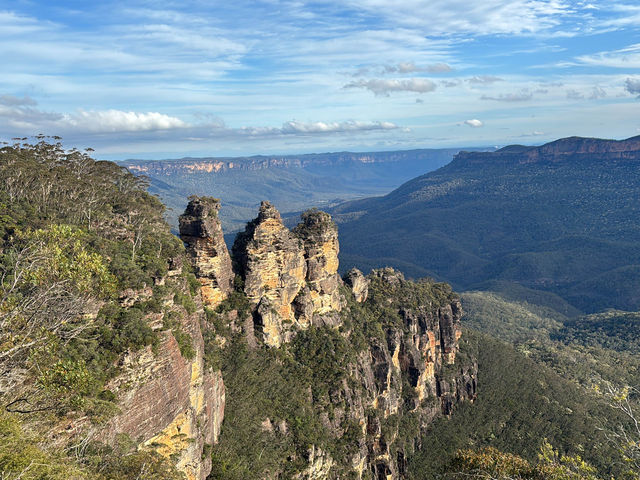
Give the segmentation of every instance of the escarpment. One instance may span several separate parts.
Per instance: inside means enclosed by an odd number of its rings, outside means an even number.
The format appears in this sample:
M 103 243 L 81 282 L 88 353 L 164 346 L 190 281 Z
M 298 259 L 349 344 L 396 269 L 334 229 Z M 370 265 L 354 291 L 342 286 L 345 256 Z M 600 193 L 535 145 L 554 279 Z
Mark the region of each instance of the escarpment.
M 225 408 L 225 387 L 220 370 L 216 370 L 205 364 L 204 353 L 203 327 L 206 323 L 200 301 L 196 296 L 193 304 L 186 307 L 175 301 L 176 297 L 162 297 L 163 311 L 153 314 L 149 320 L 158 340 L 154 347 L 150 346 L 138 351 L 127 352 L 120 360 L 118 366 L 120 372 L 107 386 L 118 399 L 120 413 L 110 419 L 97 435 L 103 442 L 114 444 L 120 435 L 125 434 L 138 442 L 140 449 L 151 450 L 169 459 L 190 480 L 204 480 L 210 473 L 211 461 L 206 452 L 218 441 Z M 188 288 L 181 276 L 182 266 L 160 281 L 180 291 Z M 203 299 L 206 295 L 204 287 L 202 293 Z
M 181 237 L 187 246 L 187 251 L 190 255 L 195 272 L 200 283 L 203 303 L 207 306 L 214 307 L 227 297 L 232 290 L 233 276 L 230 257 L 225 242 L 218 214 L 220 206 L 219 200 L 208 197 L 193 197 L 190 201 L 183 215 L 179 217 L 180 233 Z
M 393 269 L 375 270 L 366 277 L 354 268 L 342 280 L 338 274 L 338 231 L 329 214 L 315 210 L 305 212 L 299 225 L 288 231 L 274 206 L 263 201 L 258 214 L 236 238 L 232 251 L 234 269 L 222 278 L 236 277 L 235 291 L 208 313 L 217 328 L 213 347 L 221 359 L 228 400 L 220 444 L 213 447 L 213 476 L 222 474 L 225 468 L 236 468 L 243 478 L 278 478 L 323 479 L 327 478 L 407 479 L 408 458 L 420 447 L 420 439 L 434 418 L 453 413 L 458 403 L 475 400 L 477 387 L 477 362 L 459 349 L 461 304 L 448 285 L 427 280 L 412 282 Z M 190 255 L 195 264 L 207 264 L 206 250 Z M 187 248 L 193 250 L 191 230 L 183 229 Z M 201 219 L 191 214 L 188 222 L 198 225 Z M 208 231 L 221 236 L 220 229 Z M 202 242 L 214 242 L 204 235 Z M 204 201 L 192 198 L 193 205 Z

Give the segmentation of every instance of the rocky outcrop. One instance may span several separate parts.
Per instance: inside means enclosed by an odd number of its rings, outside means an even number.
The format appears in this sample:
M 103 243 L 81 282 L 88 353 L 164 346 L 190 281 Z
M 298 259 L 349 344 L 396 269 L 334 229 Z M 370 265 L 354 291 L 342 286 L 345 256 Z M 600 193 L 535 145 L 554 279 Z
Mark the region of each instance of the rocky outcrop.
M 324 428 L 339 442 L 346 433 L 345 425 L 351 425 L 351 441 L 346 458 L 339 461 L 326 451 L 316 445 L 309 450 L 306 468 L 294 478 L 309 480 L 347 477 L 398 480 L 407 478 L 407 460 L 419 445 L 421 437 L 434 419 L 444 415 L 451 415 L 458 403 L 475 400 L 477 392 L 477 365 L 475 361 L 457 359 L 461 311 L 459 301 L 447 285 L 428 282 L 415 283 L 405 280 L 401 273 L 390 269 L 372 271 L 365 281 L 370 285 L 369 298 L 356 307 L 357 314 L 371 320 L 379 318 L 379 331 L 367 336 L 367 344 L 351 363 L 342 368 L 350 374 L 338 384 L 332 385 L 327 397 L 313 400 Z M 352 326 L 357 330 L 364 326 Z M 371 324 L 366 327 L 375 330 Z
M 315 329 L 309 337 L 328 341 L 315 354 L 322 357 L 324 348 L 332 349 L 344 340 L 350 353 L 333 384 L 330 376 L 318 381 L 329 382 L 316 389 L 310 387 L 304 398 L 323 435 L 340 443 L 348 433 L 349 447 L 340 459 L 328 443 L 307 443 L 308 451 L 295 459 L 301 466 L 292 477 L 302 480 L 337 478 L 355 474 L 357 478 L 396 480 L 406 478 L 407 460 L 428 426 L 438 416 L 451 415 L 458 403 L 475 400 L 477 368 L 476 362 L 458 358 L 462 309 L 458 298 L 446 284 L 407 281 L 401 273 L 389 268 L 376 270 L 366 277 L 354 268 L 344 277 L 348 291 L 337 273 L 339 246 L 337 229 L 329 214 L 315 210 L 305 212 L 299 225 L 291 231 L 284 226 L 279 213 L 269 202 L 262 202 L 258 216 L 236 238 L 233 248 L 233 270 L 243 281 L 242 289 L 252 313 L 245 319 L 236 311 L 226 313 L 231 330 L 241 331 L 250 350 L 256 348 L 255 338 L 274 349 L 294 340 L 296 333 L 311 326 L 332 327 L 343 325 L 343 329 Z M 291 435 L 297 417 L 290 418 L 278 411 L 256 420 L 258 430 L 275 438 Z M 180 425 L 186 420 L 176 411 L 165 417 L 179 418 L 148 442 L 163 441 L 181 435 Z M 178 384 L 180 398 L 191 397 L 194 386 Z M 202 224 L 196 215 L 190 215 L 188 225 Z M 275 469 L 268 476 L 281 474 Z M 294 343 L 293 350 L 301 348 Z
M 165 306 L 179 314 L 181 329 L 190 337 L 194 351 L 193 359 L 187 359 L 181 354 L 180 347 L 171 331 L 158 331 L 161 340 L 155 348 L 150 347 L 125 355 L 120 362 L 121 373 L 107 385 L 118 398 L 118 405 L 122 413 L 113 417 L 99 433 L 98 438 L 108 443 L 114 442 L 119 434 L 126 434 L 140 443 L 140 448 L 149 448 L 174 461 L 178 469 L 185 473 L 188 480 L 205 480 L 211 469 L 211 459 L 203 455 L 206 446 L 217 443 L 224 414 L 225 400 L 225 387 L 220 371 L 214 371 L 204 365 L 204 343 L 201 329 L 202 309 L 189 316 L 182 308 L 172 304 L 171 299 L 166 299 Z M 149 321 L 155 330 L 162 328 L 162 313 Z
M 220 206 L 219 200 L 209 197 L 190 197 L 189 203 L 183 215 L 179 217 L 180 234 L 187 247 L 187 252 L 191 259 L 197 277 L 201 284 L 201 291 L 203 302 L 206 306 L 214 307 L 227 297 L 233 286 L 233 272 L 231 266 L 231 260 L 224 239 L 218 213 Z
M 265 344 L 272 346 L 279 346 L 289 338 L 293 325 L 297 322 L 293 302 L 305 284 L 307 267 L 301 242 L 283 224 L 279 212 L 268 202 L 262 202 L 258 217 L 248 224 L 244 232 L 238 235 L 233 247 L 234 258 L 237 270 L 244 280 L 244 291 L 255 310 L 255 321 L 257 329 L 262 335 Z
M 339 289 L 342 283 L 341 279 L 337 272 L 339 263 L 338 259 L 339 247 L 337 227 L 329 214 L 314 209 L 303 213 L 301 217 L 302 221 L 292 232 L 302 240 L 307 268 L 306 273 L 307 288 L 298 300 L 299 304 L 304 305 L 310 303 L 310 308 L 303 309 L 303 313 L 298 317 L 300 322 L 309 324 L 314 320 L 317 325 L 323 321 L 330 324 L 340 323 L 336 315 L 343 307 L 344 299 Z M 334 317 L 327 321 L 329 316 Z
M 328 214 L 315 210 L 305 212 L 302 216 L 302 222 L 291 232 L 283 224 L 279 212 L 268 202 L 262 202 L 258 217 L 247 225 L 245 231 L 238 235 L 233 247 L 236 272 L 244 279 L 244 292 L 254 307 L 256 331 L 260 333 L 265 344 L 276 347 L 289 340 L 298 328 L 307 328 L 313 324 L 337 325 L 341 322 L 338 314 L 344 303 L 340 288 L 342 282 L 337 272 L 339 247 L 336 227 Z
M 369 282 L 362 272 L 356 268 L 353 268 L 345 275 L 344 280 L 347 286 L 350 287 L 356 301 L 360 303 L 364 302 L 367 299 Z
M 460 335 L 460 320 L 462 312 L 458 298 L 449 294 L 446 300 L 429 297 L 435 289 L 426 284 L 407 282 L 401 273 L 390 269 L 374 270 L 367 278 L 374 292 L 373 305 L 382 302 L 397 312 L 402 323 L 388 324 L 383 338 L 373 339 L 367 352 L 358 359 L 359 379 L 367 393 L 367 398 L 363 403 L 374 408 L 377 415 L 368 415 L 363 419 L 367 430 L 365 463 L 375 478 L 404 479 L 405 460 L 411 452 L 397 446 L 397 440 L 402 437 L 404 444 L 415 445 L 426 427 L 438 416 L 451 414 L 456 404 L 465 401 L 473 401 L 477 393 L 477 364 L 473 361 L 459 365 L 454 369 L 443 367 L 454 364 Z M 388 424 L 397 425 L 392 419 L 414 414 L 419 421 L 412 433 L 397 427 L 388 429 Z

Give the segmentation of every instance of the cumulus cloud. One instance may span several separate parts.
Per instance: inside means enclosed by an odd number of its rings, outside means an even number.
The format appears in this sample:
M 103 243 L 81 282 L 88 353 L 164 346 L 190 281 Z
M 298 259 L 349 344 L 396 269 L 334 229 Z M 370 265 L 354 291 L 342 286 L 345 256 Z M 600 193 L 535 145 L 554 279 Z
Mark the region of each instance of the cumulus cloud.
M 148 112 L 144 113 L 129 111 L 122 111 L 113 109 L 101 111 L 89 110 L 79 110 L 73 113 L 60 113 L 44 111 L 36 107 L 38 102 L 27 96 L 21 98 L 11 95 L 1 95 L 0 100 L 0 116 L 8 124 L 15 127 L 30 129 L 46 130 L 57 133 L 63 133 L 67 131 L 90 133 L 102 133 L 139 132 L 185 128 L 190 125 L 180 119 L 156 112 Z
M 497 96 L 490 96 L 484 95 L 480 98 L 483 100 L 488 100 L 504 102 L 519 102 L 531 100 L 533 97 L 533 93 L 522 91 L 524 92 L 516 93 L 501 94 Z
M 468 79 L 467 78 L 467 82 L 474 84 L 490 84 L 504 80 L 501 78 L 496 76 L 486 75 L 482 75 L 480 76 L 475 76 Z
M 345 89 L 354 88 L 363 88 L 369 90 L 378 96 L 389 96 L 390 92 L 406 92 L 427 93 L 436 90 L 436 84 L 428 79 L 417 78 L 403 80 L 393 79 L 380 79 L 362 80 L 351 82 L 344 86 Z
M 284 134 L 305 134 L 328 133 L 340 133 L 377 130 L 389 130 L 398 128 L 398 126 L 390 122 L 360 122 L 356 121 L 336 122 L 314 122 L 306 123 L 295 121 L 289 121 L 284 124 L 280 130 Z
M 631 94 L 640 96 L 640 79 L 636 78 L 627 78 L 625 81 L 625 90 Z
M 464 124 L 473 128 L 478 128 L 483 126 L 484 124 L 481 120 L 475 119 L 468 119 L 470 120 L 466 120 L 463 122 Z
M 353 134 L 400 129 L 396 124 L 386 121 L 364 121 L 352 120 L 327 122 L 317 121 L 303 122 L 295 120 L 287 121 L 279 127 L 259 126 L 228 127 L 219 116 L 200 112 L 193 115 L 194 121 L 188 122 L 176 117 L 157 112 L 142 112 L 115 110 L 87 110 L 81 109 L 71 113 L 46 112 L 34 107 L 38 102 L 28 97 L 21 98 L 10 95 L 0 95 L 0 127 L 20 133 L 27 131 L 37 131 L 52 135 L 59 135 L 81 138 L 95 135 L 116 134 L 126 138 L 187 140 L 208 139 L 271 138 L 316 135 Z
M 123 111 L 110 109 L 105 111 L 88 111 L 80 110 L 73 114 L 63 116 L 61 123 L 67 126 L 87 131 L 93 133 L 122 132 L 136 132 L 158 130 L 163 130 L 188 127 L 188 124 L 180 119 L 156 112 L 150 112 L 142 113 L 130 111 Z
M 387 73 L 398 73 L 402 74 L 419 72 L 436 73 L 445 73 L 450 72 L 453 70 L 451 66 L 445 63 L 439 63 L 423 66 L 419 66 L 412 62 L 402 62 L 395 65 L 386 65 L 383 70 Z

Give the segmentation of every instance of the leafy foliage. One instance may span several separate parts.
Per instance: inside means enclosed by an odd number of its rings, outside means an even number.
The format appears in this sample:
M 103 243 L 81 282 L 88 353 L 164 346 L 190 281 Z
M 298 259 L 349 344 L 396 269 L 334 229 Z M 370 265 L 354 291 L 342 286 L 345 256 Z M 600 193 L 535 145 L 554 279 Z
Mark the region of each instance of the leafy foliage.
M 487 447 L 478 451 L 466 450 L 459 451 L 452 462 L 447 467 L 443 478 L 459 479 L 474 478 L 481 478 L 499 480 L 598 480 L 595 474 L 595 469 L 582 460 L 578 455 L 573 457 L 560 454 L 545 440 L 541 447 L 537 462 L 533 464 L 516 455 L 501 452 L 493 447 Z
M 173 332 L 185 357 L 194 356 L 190 337 L 180 329 L 179 316 L 195 308 L 186 272 L 166 278 L 170 263 L 183 253 L 183 247 L 163 219 L 164 207 L 157 198 L 146 192 L 147 182 L 113 163 L 92 160 L 89 151 L 64 150 L 60 143 L 50 143 L 46 137 L 38 137 L 36 144 L 20 143 L 0 148 L 0 376 L 0 397 L 5 413 L 0 419 L 6 436 L 0 444 L 12 448 L 0 470 L 10 478 L 138 478 L 176 479 L 181 477 L 168 461 L 149 452 L 138 452 L 133 443 L 125 450 L 111 451 L 112 458 L 106 458 L 108 447 L 84 445 L 74 464 L 60 452 L 48 453 L 46 430 L 55 426 L 61 416 L 103 422 L 118 411 L 115 395 L 104 386 L 118 372 L 118 358 L 125 353 L 146 347 L 157 348 L 158 338 L 151 325 L 151 318 L 174 316 Z M 37 428 L 28 435 L 11 413 L 21 415 Z
M 459 449 L 493 447 L 501 451 L 518 455 L 530 462 L 536 460 L 542 438 L 546 438 L 565 455 L 574 457 L 578 455 L 590 462 L 604 479 L 624 471 L 624 461 L 614 445 L 608 440 L 601 426 L 618 424 L 623 419 L 613 409 L 569 380 L 562 377 L 548 367 L 541 365 L 526 357 L 507 344 L 471 330 L 465 330 L 461 339 L 461 348 L 478 359 L 478 398 L 473 405 L 462 405 L 451 418 L 436 421 L 423 438 L 422 448 L 411 461 L 411 471 L 414 479 L 433 478 Z

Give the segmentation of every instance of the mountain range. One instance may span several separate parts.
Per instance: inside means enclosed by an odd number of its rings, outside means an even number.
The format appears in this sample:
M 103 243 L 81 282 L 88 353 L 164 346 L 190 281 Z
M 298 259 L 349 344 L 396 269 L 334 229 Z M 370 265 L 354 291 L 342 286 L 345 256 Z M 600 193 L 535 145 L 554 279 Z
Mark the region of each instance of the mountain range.
M 637 139 L 622 142 L 566 138 L 542 147 L 509 147 L 494 153 L 461 153 L 446 167 L 410 181 L 391 194 L 335 207 L 334 216 L 314 208 L 304 212 L 296 226 L 288 229 L 275 206 L 265 200 L 228 249 L 219 212 L 224 199 L 193 195 L 178 222 L 180 239 L 169 230 L 162 203 L 147 191 L 148 181 L 113 163 L 93 160 L 88 154 L 44 142 L 0 148 L 0 471 L 5 478 L 120 480 L 135 478 L 210 480 L 285 479 L 423 480 L 452 478 L 639 479 L 640 451 L 634 421 L 640 408 L 637 390 L 624 386 L 640 385 L 640 313 L 609 309 L 623 301 L 633 309 L 633 291 L 624 279 L 584 291 L 582 298 L 569 295 L 564 279 L 586 272 L 633 267 L 636 244 L 633 203 Z M 440 277 L 468 269 L 455 280 L 466 288 L 460 294 L 438 279 L 411 280 L 394 268 L 377 268 L 366 275 L 354 268 L 340 276 L 340 246 L 344 258 L 354 258 L 364 266 L 390 263 L 384 249 L 396 255 L 416 251 L 430 258 L 422 266 L 411 256 L 399 261 L 413 276 L 425 272 Z M 545 249 L 540 245 L 573 245 L 577 253 Z M 582 256 L 584 245 L 596 245 Z M 607 260 L 594 263 L 589 254 Z M 500 270 L 511 262 L 519 268 Z
M 226 199 L 219 214 L 227 233 L 238 231 L 252 218 L 261 201 L 267 198 L 276 205 L 283 214 L 300 211 L 313 207 L 324 208 L 349 200 L 387 193 L 409 179 L 447 164 L 460 149 L 424 149 L 420 150 L 354 153 L 350 152 L 275 156 L 188 158 L 155 161 L 145 160 L 127 160 L 119 163 L 134 173 L 147 176 L 150 181 L 150 192 L 158 195 L 169 208 L 169 222 L 176 229 L 177 217 L 186 207 L 190 195 L 213 195 Z
M 640 136 L 621 141 L 573 137 L 555 141 L 539 147 L 509 146 L 494 152 L 459 152 L 447 166 L 411 180 L 385 196 L 344 203 L 330 210 L 339 225 L 342 242 L 341 256 L 343 268 L 357 266 L 364 269 L 388 265 L 399 268 L 415 277 L 428 275 L 451 282 L 458 290 L 489 289 L 533 291 L 565 312 L 575 309 L 588 313 L 610 308 L 640 310 L 640 205 L 637 198 L 640 187 Z M 560 307 L 558 297 L 567 303 Z

